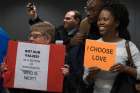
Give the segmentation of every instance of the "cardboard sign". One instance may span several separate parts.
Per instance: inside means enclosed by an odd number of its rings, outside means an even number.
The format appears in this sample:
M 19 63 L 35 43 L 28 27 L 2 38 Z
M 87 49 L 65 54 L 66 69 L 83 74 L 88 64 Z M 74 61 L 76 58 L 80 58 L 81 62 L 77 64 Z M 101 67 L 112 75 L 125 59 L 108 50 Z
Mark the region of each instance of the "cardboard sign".
M 64 63 L 65 51 L 65 47 L 62 45 L 49 45 L 35 44 L 19 42 L 11 41 L 9 43 L 8 52 L 6 57 L 5 64 L 7 65 L 8 71 L 4 73 L 4 86 L 8 88 L 22 88 L 27 89 L 38 90 L 54 92 L 62 92 L 63 80 L 63 75 L 60 69 L 63 65 Z
M 87 68 L 94 67 L 98 67 L 103 70 L 108 71 L 113 64 L 115 63 L 116 59 L 115 60 L 116 56 L 116 45 L 112 43 L 113 44 L 109 43 L 102 42 L 95 40 L 91 40 L 87 39 L 86 42 L 85 50 L 84 61 L 84 66 Z

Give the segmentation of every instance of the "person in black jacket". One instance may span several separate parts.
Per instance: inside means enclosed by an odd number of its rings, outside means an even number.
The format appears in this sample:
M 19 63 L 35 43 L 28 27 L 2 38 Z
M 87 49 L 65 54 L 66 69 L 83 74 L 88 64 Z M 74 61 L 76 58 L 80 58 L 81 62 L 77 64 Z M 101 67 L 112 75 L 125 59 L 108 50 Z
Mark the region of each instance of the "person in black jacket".
M 64 17 L 63 21 L 63 25 L 60 26 L 56 28 L 55 37 L 55 41 L 61 40 L 63 43 L 64 44 L 66 45 L 69 44 L 71 37 L 72 37 L 78 32 L 80 23 L 82 18 L 80 12 L 76 10 L 70 10 L 68 11 L 67 11 Z M 28 3 L 26 7 L 27 7 L 27 13 L 29 17 L 30 15 L 29 24 L 31 25 L 41 22 L 45 21 L 41 19 L 37 12 L 37 10 L 36 6 L 31 3 Z
M 82 56 L 78 54 L 78 53 L 82 54 L 82 53 L 79 52 L 81 52 L 83 51 L 81 51 L 82 47 L 77 45 L 78 46 L 72 46 L 71 47 L 70 42 L 73 37 L 79 30 L 79 25 L 81 20 L 81 16 L 79 12 L 75 10 L 71 10 L 67 12 L 66 13 L 64 17 L 64 21 L 63 19 L 64 23 L 62 27 L 61 25 L 57 30 L 56 34 L 56 38 L 55 39 L 57 43 L 57 40 L 60 40 L 64 42 L 62 43 L 66 45 L 66 51 L 65 64 L 63 68 L 61 68 L 63 73 L 65 77 L 64 80 L 63 93 L 77 93 L 80 82 L 80 75 L 82 71 L 83 67 L 83 64 L 80 57 L 82 57 Z
M 68 48 L 70 45 L 70 41 L 72 37 L 73 39 L 73 37 L 79 30 L 79 25 L 81 21 L 81 15 L 79 11 L 75 10 L 71 10 L 67 11 L 64 17 L 63 21 L 63 25 L 58 27 L 57 29 L 56 27 L 55 41 L 57 42 L 59 40 L 63 41 L 63 45 L 64 43 Z

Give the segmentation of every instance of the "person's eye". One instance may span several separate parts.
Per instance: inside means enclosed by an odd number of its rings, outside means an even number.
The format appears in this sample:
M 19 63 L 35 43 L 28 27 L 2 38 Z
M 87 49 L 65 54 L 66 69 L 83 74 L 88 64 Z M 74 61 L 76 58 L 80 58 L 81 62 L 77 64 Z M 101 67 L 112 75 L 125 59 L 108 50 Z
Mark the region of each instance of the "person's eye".
M 108 18 L 104 18 L 104 21 L 108 21 L 110 19 Z
M 34 38 L 38 38 L 40 36 L 38 35 L 34 35 Z

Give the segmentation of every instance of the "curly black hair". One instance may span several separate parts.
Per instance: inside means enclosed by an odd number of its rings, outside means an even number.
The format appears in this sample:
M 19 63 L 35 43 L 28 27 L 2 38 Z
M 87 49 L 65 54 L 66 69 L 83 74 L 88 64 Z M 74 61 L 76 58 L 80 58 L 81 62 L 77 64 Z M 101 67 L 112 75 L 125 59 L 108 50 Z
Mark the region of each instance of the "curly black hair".
M 111 4 L 112 4 L 112 0 L 101 0 L 102 4 L 102 8 Z M 93 4 L 94 6 L 94 2 L 97 0 L 87 0 L 87 5 L 89 5 Z
M 126 9 L 125 5 L 119 3 L 116 3 L 112 4 L 109 6 L 104 7 L 103 9 L 110 11 L 112 15 L 113 15 L 115 19 L 118 23 L 118 27 L 117 30 L 119 31 L 119 35 L 122 39 L 123 38 L 127 40 L 130 40 L 131 39 L 130 36 L 129 32 L 127 28 L 129 24 L 129 14 L 127 8 Z

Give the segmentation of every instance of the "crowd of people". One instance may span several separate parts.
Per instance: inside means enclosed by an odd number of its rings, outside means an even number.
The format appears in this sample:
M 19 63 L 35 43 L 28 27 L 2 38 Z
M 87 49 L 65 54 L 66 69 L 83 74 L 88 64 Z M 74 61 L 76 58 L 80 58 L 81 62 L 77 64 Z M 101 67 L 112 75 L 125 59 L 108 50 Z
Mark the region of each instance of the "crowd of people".
M 27 6 L 27 10 L 29 17 L 30 15 L 29 23 L 31 26 L 31 31 L 29 35 L 28 41 L 32 43 L 41 44 L 47 44 L 56 43 L 60 42 L 66 46 L 66 50 L 65 61 L 64 65 L 61 69 L 61 71 L 64 76 L 63 93 L 115 93 L 112 90 L 114 86 L 117 76 L 122 74 L 126 74 L 131 77 L 135 78 L 136 80 L 140 80 L 140 52 L 136 45 L 131 41 L 130 35 L 128 30 L 129 20 L 129 13 L 125 5 L 118 3 L 112 1 L 114 0 L 87 0 L 86 5 L 84 8 L 86 13 L 86 17 L 82 19 L 80 12 L 76 10 L 71 10 L 67 11 L 64 17 L 63 21 L 63 25 L 57 28 L 49 22 L 42 19 L 38 15 L 36 6 L 29 3 Z M 99 42 L 106 42 L 110 44 L 116 44 L 116 62 L 108 71 L 104 71 L 100 68 L 96 67 L 87 68 L 83 66 L 84 62 L 85 42 L 86 38 L 87 39 L 95 40 Z M 7 34 L 3 33 L 3 29 L 0 29 L 0 58 L 1 70 L 0 93 L 9 93 L 7 92 L 14 93 L 49 93 L 47 92 L 35 91 L 31 90 L 17 89 L 7 89 L 3 87 L 3 82 L 2 74 L 4 73 L 3 60 L 7 50 L 7 46 L 9 38 Z M 127 65 L 128 58 L 128 54 L 126 48 L 126 41 L 128 41 L 129 46 L 133 61 L 134 67 Z M 127 91 L 128 93 L 132 93 L 132 92 Z M 125 87 L 124 90 L 128 90 Z M 134 90 L 133 93 L 136 93 Z M 119 93 L 121 92 L 116 92 Z

